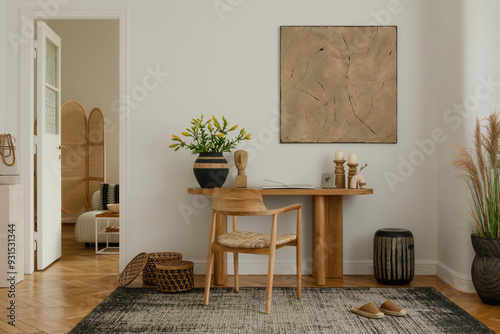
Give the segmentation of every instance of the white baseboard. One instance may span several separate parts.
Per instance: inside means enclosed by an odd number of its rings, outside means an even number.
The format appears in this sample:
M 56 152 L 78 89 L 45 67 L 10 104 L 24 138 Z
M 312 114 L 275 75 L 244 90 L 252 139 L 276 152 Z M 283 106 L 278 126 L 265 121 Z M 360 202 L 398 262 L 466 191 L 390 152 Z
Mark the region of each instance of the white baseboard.
M 443 280 L 447 283 L 451 285 L 456 289 L 463 292 L 470 293 L 474 293 L 476 292 L 472 282 L 471 275 L 463 275 L 457 272 L 438 261 L 436 265 L 437 271 L 437 276 Z
M 357 260 L 355 261 L 344 261 L 344 275 L 373 275 L 373 264 L 372 260 Z M 239 270 L 241 275 L 267 275 L 268 267 L 267 263 L 255 263 L 241 262 Z M 415 266 L 415 275 L 436 275 L 436 261 L 416 261 Z M 294 275 L 296 272 L 295 262 L 276 262 L 275 264 L 274 273 L 278 275 Z M 194 260 L 195 265 L 194 268 L 194 274 L 205 274 L 206 270 L 206 260 Z M 302 273 L 309 276 L 312 272 L 312 263 L 309 261 L 304 261 L 302 265 Z M 233 264 L 228 260 L 228 273 L 233 273 L 234 269 Z
M 373 275 L 373 260 L 355 260 L 353 261 L 344 261 L 344 275 Z M 415 265 L 415 275 L 436 275 L 436 261 L 416 260 Z
M 415 275 L 436 275 L 459 291 L 470 293 L 476 293 L 470 275 L 462 275 L 440 262 L 423 260 L 417 260 L 415 264 Z M 373 275 L 373 264 L 372 260 L 356 260 L 354 261 L 344 261 L 344 275 Z M 267 263 L 256 263 L 240 262 L 240 274 L 245 275 L 266 275 L 268 270 Z M 296 272 L 295 262 L 275 262 L 275 274 L 280 275 L 294 275 Z M 206 260 L 194 260 L 195 265 L 194 270 L 194 274 L 205 274 L 206 270 Z M 302 267 L 302 271 L 304 275 L 310 275 L 312 272 L 312 263 L 309 261 L 304 261 Z M 232 261 L 228 261 L 228 273 L 231 274 L 234 272 Z

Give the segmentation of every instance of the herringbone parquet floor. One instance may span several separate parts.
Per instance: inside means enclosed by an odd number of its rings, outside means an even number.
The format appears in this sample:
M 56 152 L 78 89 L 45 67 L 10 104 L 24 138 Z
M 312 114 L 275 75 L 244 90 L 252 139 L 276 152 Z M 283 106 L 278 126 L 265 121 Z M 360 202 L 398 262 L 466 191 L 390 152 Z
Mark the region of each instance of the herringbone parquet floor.
M 16 285 L 16 327 L 8 325 L 7 310 L 9 299 L 5 288 L 0 289 L 0 333 L 66 333 L 72 328 L 113 291 L 117 288 L 118 268 L 118 255 L 95 256 L 93 247 L 87 248 L 76 242 L 73 236 L 74 225 L 63 224 L 63 257 L 44 271 L 25 276 L 25 280 Z M 500 334 L 500 307 L 489 306 L 482 304 L 476 294 L 467 294 L 456 290 L 435 276 L 416 276 L 410 286 L 433 286 L 451 300 L 496 332 Z M 342 279 L 327 279 L 327 286 L 336 287 L 365 287 L 380 286 L 372 276 L 346 276 Z M 257 276 L 241 276 L 240 281 L 240 286 L 266 286 L 266 276 Z M 294 276 L 275 276 L 275 286 L 295 286 Z M 195 285 L 199 287 L 203 286 L 204 276 L 198 274 L 195 278 Z M 311 276 L 304 276 L 303 286 L 314 286 Z M 142 286 L 139 278 L 131 286 Z M 228 278 L 227 286 L 232 286 L 232 277 Z

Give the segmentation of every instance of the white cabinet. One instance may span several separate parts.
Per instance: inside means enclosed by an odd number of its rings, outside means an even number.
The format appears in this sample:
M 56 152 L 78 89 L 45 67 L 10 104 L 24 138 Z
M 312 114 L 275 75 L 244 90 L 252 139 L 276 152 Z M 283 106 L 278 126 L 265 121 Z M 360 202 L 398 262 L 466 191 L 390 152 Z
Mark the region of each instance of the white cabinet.
M 0 287 L 8 287 L 15 280 L 16 284 L 24 279 L 24 238 L 25 234 L 24 229 L 24 191 L 22 185 L 0 185 Z

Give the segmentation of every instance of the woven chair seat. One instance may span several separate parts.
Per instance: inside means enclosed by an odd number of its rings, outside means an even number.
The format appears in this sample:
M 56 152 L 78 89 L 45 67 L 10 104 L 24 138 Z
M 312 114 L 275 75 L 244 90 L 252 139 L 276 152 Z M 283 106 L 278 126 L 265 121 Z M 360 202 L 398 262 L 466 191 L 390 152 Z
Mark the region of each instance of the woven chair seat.
M 224 234 L 220 235 L 217 239 L 217 241 L 220 245 L 233 248 L 248 248 L 252 249 L 267 248 L 270 246 L 270 234 L 266 234 L 253 232 L 243 231 L 237 230 L 239 231 L 234 231 Z M 278 234 L 277 236 L 276 247 L 297 239 L 295 234 Z

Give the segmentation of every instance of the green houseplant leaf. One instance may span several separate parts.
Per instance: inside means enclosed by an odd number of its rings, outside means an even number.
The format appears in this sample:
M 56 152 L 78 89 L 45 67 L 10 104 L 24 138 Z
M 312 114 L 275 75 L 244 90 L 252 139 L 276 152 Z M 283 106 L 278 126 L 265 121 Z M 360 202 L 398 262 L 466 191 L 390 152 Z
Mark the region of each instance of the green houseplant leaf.
M 208 152 L 229 152 L 236 147 L 239 142 L 251 139 L 251 134 L 246 132 L 243 127 L 235 137 L 231 138 L 229 134 L 237 129 L 238 125 L 229 127 L 229 123 L 226 118 L 222 115 L 222 123 L 214 116 L 205 121 L 203 114 L 198 118 L 191 119 L 191 127 L 186 128 L 186 131 L 181 132 L 182 137 L 176 135 L 172 135 L 173 144 L 168 147 L 176 151 L 181 148 L 189 150 L 193 154 Z

